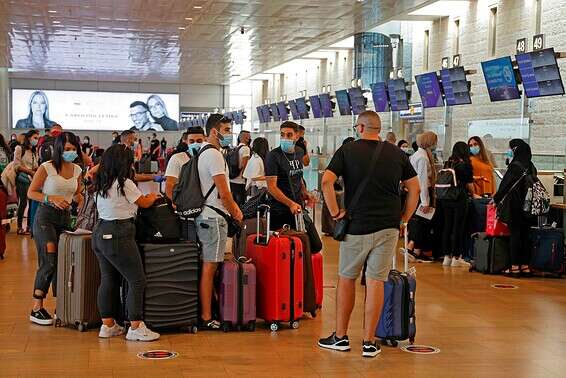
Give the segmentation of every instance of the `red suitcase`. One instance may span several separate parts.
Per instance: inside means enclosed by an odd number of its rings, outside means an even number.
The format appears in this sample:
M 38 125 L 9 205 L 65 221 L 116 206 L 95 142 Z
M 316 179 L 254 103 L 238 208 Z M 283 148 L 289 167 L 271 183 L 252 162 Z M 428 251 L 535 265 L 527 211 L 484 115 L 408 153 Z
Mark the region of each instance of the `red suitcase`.
M 316 300 L 317 308 L 320 309 L 322 308 L 323 298 L 323 258 L 322 253 L 312 254 L 312 263 L 313 271 L 315 286 Z
M 220 318 L 224 332 L 234 329 L 245 329 L 251 332 L 255 330 L 256 314 L 256 267 L 245 257 L 238 258 L 223 262 L 221 269 L 221 277 L 219 295 Z
M 157 162 L 158 162 L 159 172 L 163 173 L 164 172 L 166 171 L 166 161 L 164 157 L 158 157 Z
M 303 253 L 301 241 L 298 237 L 281 236 L 277 234 L 270 235 L 269 231 L 270 221 L 270 211 L 268 206 L 262 205 L 258 210 L 258 218 L 260 218 L 260 213 L 263 209 L 267 218 L 267 229 L 265 234 L 261 234 L 259 228 L 261 221 L 258 220 L 257 234 L 248 236 L 246 251 L 246 256 L 252 259 L 256 267 L 257 281 L 257 316 L 270 324 L 270 330 L 278 331 L 280 322 L 288 322 L 292 328 L 298 328 L 299 324 L 298 320 L 303 316 Z

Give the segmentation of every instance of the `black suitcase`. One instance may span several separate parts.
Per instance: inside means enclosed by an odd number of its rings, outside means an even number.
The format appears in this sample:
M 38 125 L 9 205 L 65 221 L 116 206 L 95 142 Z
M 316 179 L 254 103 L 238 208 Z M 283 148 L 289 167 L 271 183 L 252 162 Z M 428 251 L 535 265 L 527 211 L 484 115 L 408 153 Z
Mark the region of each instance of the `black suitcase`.
M 510 267 L 510 256 L 509 237 L 490 237 L 483 233 L 474 234 L 474 263 L 471 269 L 486 274 L 498 274 Z
M 473 199 L 469 214 L 470 214 L 469 222 L 470 228 L 471 233 L 485 232 L 486 228 L 487 218 L 487 205 L 493 200 L 490 198 L 481 198 L 479 199 Z
M 198 294 L 199 284 L 199 247 L 197 243 L 186 242 L 175 244 L 141 244 L 140 247 L 147 283 L 144 300 L 144 321 L 150 328 L 163 329 L 184 328 L 196 333 L 198 324 L 199 308 Z
M 560 275 L 564 273 L 565 254 L 564 241 L 564 233 L 562 229 L 547 227 L 535 227 L 531 229 L 530 236 L 532 248 L 532 252 L 530 265 L 530 269 L 543 274 Z

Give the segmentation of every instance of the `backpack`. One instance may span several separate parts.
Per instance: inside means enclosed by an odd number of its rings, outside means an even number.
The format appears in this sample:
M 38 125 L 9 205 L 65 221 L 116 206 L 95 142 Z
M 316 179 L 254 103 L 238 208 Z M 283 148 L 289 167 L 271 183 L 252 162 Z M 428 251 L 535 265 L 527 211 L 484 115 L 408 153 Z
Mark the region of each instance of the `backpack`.
M 240 157 L 239 152 L 243 145 L 234 148 L 229 150 L 225 158 L 227 162 L 229 170 L 229 179 L 234 179 L 241 175 L 240 161 Z
M 39 164 L 52 160 L 53 153 L 54 149 L 54 145 L 56 138 L 50 137 L 46 137 L 44 141 L 41 145 L 39 149 Z
M 446 200 L 453 201 L 458 199 L 460 195 L 461 191 L 457 184 L 457 180 L 455 170 L 452 168 L 446 168 L 439 171 L 435 185 L 435 192 L 437 200 Z
M 198 163 L 200 155 L 205 151 L 211 148 L 216 148 L 210 144 L 201 148 L 197 155 L 191 158 L 182 168 L 179 176 L 179 180 L 173 190 L 173 202 L 179 215 L 184 218 L 196 218 L 201 214 L 205 203 L 215 187 L 214 183 L 204 196 L 201 189 L 201 184 L 198 169 Z
M 523 206 L 523 210 L 527 215 L 538 216 L 547 214 L 550 210 L 550 195 L 537 177 L 530 174 L 525 175 L 525 183 L 527 190 Z

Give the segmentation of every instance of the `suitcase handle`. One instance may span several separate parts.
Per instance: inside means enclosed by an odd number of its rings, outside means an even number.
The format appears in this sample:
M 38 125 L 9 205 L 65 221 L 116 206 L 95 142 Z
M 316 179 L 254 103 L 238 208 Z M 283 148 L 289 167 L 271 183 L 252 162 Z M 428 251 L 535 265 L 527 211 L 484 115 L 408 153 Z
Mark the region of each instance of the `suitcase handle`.
M 404 232 L 404 272 L 407 273 L 409 269 L 408 264 L 408 230 L 406 225 Z M 396 271 L 396 253 L 393 254 L 392 263 L 392 269 Z
M 70 267 L 69 272 L 69 278 L 67 284 L 67 285 L 70 290 L 70 292 L 73 292 L 74 286 L 73 288 L 74 276 L 74 265 L 73 263 Z
M 256 239 L 256 243 L 260 245 L 260 238 L 261 218 L 261 214 L 262 210 L 265 210 L 266 224 L 265 241 L 265 245 L 268 245 L 270 237 L 270 220 L 271 216 L 270 211 L 270 206 L 268 205 L 263 204 L 258 206 L 257 213 L 257 218 Z
M 306 229 L 304 221 L 303 213 L 301 212 L 298 213 L 294 215 L 295 219 L 296 229 L 298 232 L 306 232 Z

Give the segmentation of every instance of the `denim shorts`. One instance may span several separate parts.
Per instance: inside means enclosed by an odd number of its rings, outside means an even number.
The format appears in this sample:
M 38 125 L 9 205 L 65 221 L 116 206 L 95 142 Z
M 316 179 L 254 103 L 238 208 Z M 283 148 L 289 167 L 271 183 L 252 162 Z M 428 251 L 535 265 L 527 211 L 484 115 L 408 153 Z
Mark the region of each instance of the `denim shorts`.
M 207 262 L 223 262 L 226 250 L 228 227 L 226 220 L 224 218 L 216 217 L 207 217 L 200 215 L 196 220 L 197 234 L 202 247 L 202 261 Z
M 387 281 L 389 272 L 391 269 L 392 261 L 399 238 L 399 229 L 386 229 L 377 232 L 365 235 L 347 235 L 344 241 L 340 242 L 339 271 L 339 275 L 345 278 L 352 279 L 357 279 L 367 261 L 366 277 L 378 281 Z

